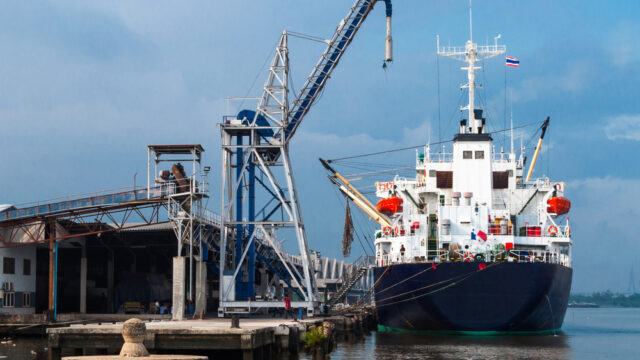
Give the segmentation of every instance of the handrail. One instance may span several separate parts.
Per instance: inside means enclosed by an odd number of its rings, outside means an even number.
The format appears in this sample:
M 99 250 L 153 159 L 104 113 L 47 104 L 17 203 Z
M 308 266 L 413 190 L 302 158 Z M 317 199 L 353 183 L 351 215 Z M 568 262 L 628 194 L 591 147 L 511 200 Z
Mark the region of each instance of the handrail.
M 496 262 L 500 261 L 517 262 L 540 262 L 558 264 L 569 267 L 571 266 L 571 260 L 569 256 L 565 254 L 554 252 L 548 252 L 525 250 L 487 250 L 474 253 L 466 250 L 462 251 L 456 250 L 429 250 L 429 258 L 422 257 L 418 260 L 409 258 L 407 255 L 402 259 L 396 254 L 386 254 L 378 257 L 376 261 L 376 266 L 386 266 L 390 264 L 403 263 L 434 262 Z M 478 259 L 478 255 L 482 255 L 482 260 Z
M 171 183 L 165 183 L 147 189 L 147 187 L 129 187 L 120 189 L 132 189 L 124 191 L 105 193 L 104 191 L 91 193 L 87 193 L 95 196 L 77 197 L 80 195 L 67 196 L 59 199 L 67 199 L 63 201 L 49 202 L 48 201 L 42 202 L 40 201 L 27 204 L 35 204 L 35 206 L 25 207 L 0 212 L 0 221 L 11 220 L 28 217 L 45 215 L 60 212 L 94 206 L 124 203 L 133 201 L 156 200 L 164 198 L 175 193 L 175 184 Z M 152 194 L 149 198 L 148 194 Z

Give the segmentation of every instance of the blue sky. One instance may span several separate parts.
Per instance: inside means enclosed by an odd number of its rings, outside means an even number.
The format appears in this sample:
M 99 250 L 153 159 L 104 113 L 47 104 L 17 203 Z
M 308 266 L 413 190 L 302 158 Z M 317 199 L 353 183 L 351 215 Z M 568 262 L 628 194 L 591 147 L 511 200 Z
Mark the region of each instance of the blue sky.
M 219 136 L 216 124 L 226 112 L 225 96 L 258 96 L 267 73 L 263 67 L 283 29 L 328 38 L 351 5 L 352 0 L 312 1 L 275 0 L 271 1 L 91 1 L 2 1 L 0 7 L 0 159 L 4 171 L 0 183 L 0 203 L 17 203 L 131 185 L 134 173 L 145 174 L 147 143 L 201 143 L 206 148 L 205 161 L 220 171 Z M 640 149 L 640 104 L 637 100 L 640 54 L 636 38 L 640 30 L 638 2 L 576 1 L 479 1 L 474 2 L 474 40 L 484 44 L 500 32 L 510 55 L 521 59 L 521 68 L 509 71 L 508 82 L 512 92 L 515 125 L 552 118 L 547 145 L 535 174 L 567 182 L 567 192 L 572 201 L 575 264 L 574 291 L 613 290 L 626 291 L 631 266 L 640 280 L 638 207 L 640 178 L 637 153 Z M 374 9 L 332 76 L 322 96 L 303 122 L 292 144 L 292 156 L 311 247 L 339 258 L 343 216 L 341 203 L 316 160 L 318 156 L 331 158 L 424 143 L 430 126 L 433 141 L 437 138 L 439 123 L 444 140 L 452 137 L 460 116 L 457 107 L 464 75 L 456 62 L 435 56 L 436 33 L 444 44 L 463 45 L 468 36 L 467 1 L 394 1 L 394 29 L 395 61 L 386 72 L 381 69 L 384 45 L 384 11 L 381 3 Z M 478 78 L 485 88 L 481 94 L 491 128 L 502 129 L 504 118 L 504 65 L 501 59 L 490 60 Z M 323 49 L 322 44 L 290 38 L 292 82 L 299 89 Z M 410 151 L 385 159 L 368 159 L 410 165 L 415 154 Z M 440 79 L 440 117 L 438 121 L 437 74 Z M 352 259 L 362 253 L 355 243 Z

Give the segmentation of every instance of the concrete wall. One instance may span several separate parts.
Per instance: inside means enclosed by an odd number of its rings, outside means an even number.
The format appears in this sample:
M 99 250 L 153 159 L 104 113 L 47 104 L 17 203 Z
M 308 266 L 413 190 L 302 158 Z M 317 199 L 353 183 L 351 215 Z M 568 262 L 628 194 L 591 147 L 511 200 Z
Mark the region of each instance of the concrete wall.
M 14 298 L 14 307 L 5 307 L 3 297 L 0 297 L 0 314 L 30 314 L 35 313 L 36 293 L 36 250 L 35 245 L 25 245 L 8 248 L 0 249 L 0 285 L 6 282 L 13 282 Z M 15 258 L 15 274 L 5 274 L 3 269 L 5 258 Z M 23 292 L 31 292 L 31 305 L 28 307 L 23 307 Z M 24 275 L 24 268 L 23 270 L 24 259 L 30 259 L 30 275 Z

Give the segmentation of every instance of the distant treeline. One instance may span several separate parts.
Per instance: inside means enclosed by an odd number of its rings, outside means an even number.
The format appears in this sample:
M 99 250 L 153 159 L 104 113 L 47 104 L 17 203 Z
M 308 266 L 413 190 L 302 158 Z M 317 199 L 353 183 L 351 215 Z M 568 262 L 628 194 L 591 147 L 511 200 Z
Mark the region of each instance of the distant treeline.
M 623 294 L 613 293 L 608 290 L 604 292 L 595 292 L 591 295 L 575 294 L 570 294 L 570 303 L 594 303 L 600 306 L 609 307 L 640 307 L 640 293 L 628 294 Z

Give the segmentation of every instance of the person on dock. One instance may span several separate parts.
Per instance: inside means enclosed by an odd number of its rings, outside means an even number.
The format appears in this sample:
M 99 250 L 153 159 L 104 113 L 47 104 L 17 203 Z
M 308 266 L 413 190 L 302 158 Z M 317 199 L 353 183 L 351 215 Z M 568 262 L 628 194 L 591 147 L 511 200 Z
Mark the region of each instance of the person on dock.
M 291 305 L 291 301 L 289 297 L 287 295 L 284 300 L 284 310 L 285 308 L 284 314 L 284 318 L 287 319 L 287 317 L 290 313 L 292 320 L 293 318 L 293 314 Z

